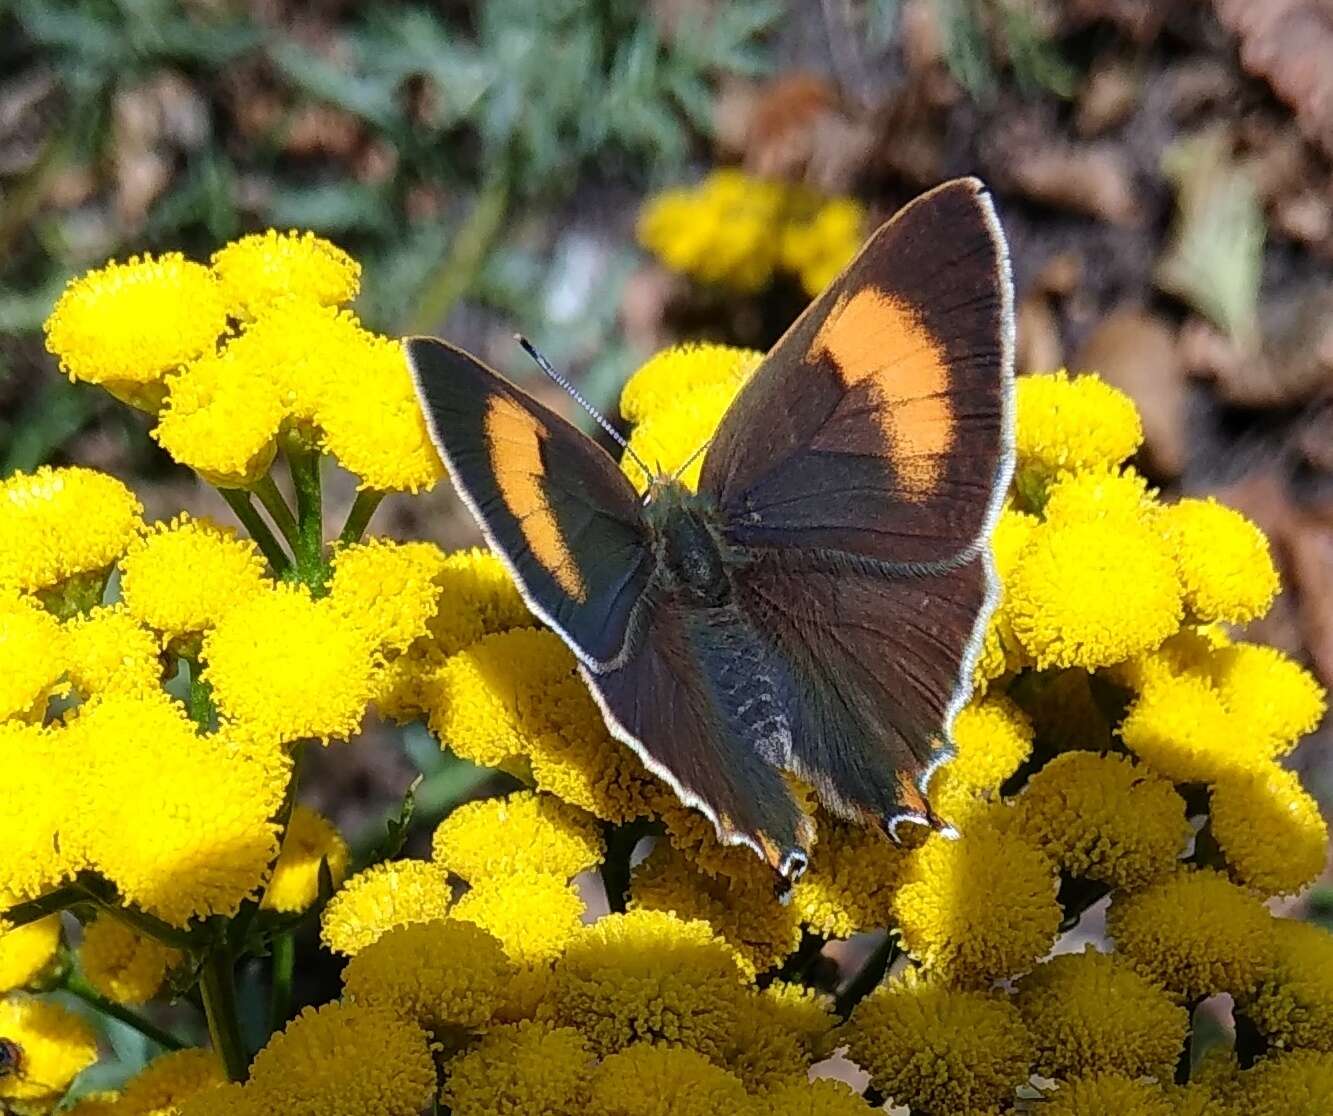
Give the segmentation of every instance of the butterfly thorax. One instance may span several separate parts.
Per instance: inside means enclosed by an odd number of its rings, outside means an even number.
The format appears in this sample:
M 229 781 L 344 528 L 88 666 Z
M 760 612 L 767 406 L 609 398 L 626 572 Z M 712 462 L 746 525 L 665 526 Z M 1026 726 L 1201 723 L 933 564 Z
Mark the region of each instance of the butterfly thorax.
M 645 510 L 656 540 L 661 568 L 666 574 L 669 587 L 690 603 L 702 607 L 724 606 L 731 594 L 731 585 L 727 573 L 726 546 L 720 535 L 710 501 L 691 492 L 674 480 L 655 482 Z

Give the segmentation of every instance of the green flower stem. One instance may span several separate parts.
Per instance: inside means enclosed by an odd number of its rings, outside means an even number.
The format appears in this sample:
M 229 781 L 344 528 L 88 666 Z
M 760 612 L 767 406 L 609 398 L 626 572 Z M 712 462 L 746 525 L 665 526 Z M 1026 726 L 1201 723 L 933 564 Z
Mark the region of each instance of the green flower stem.
M 292 930 L 286 929 L 274 934 L 271 945 L 271 985 L 269 1030 L 271 1034 L 281 1030 L 290 1019 L 293 1000 L 293 985 L 295 954 L 295 940 Z
M 63 989 L 90 1006 L 99 1013 L 115 1019 L 127 1025 L 166 1050 L 175 1051 L 186 1049 L 187 1044 L 169 1032 L 159 1027 L 137 1012 L 104 996 L 89 984 L 86 979 L 71 971 L 65 977 L 61 985 Z
M 200 976 L 200 990 L 213 1048 L 220 1059 L 230 1080 L 243 1083 L 248 1074 L 248 1060 L 240 1031 L 233 959 L 229 949 L 220 943 L 209 950 L 204 958 Z
M 454 305 L 473 285 L 503 224 L 509 207 L 510 183 L 508 168 L 502 156 L 488 172 L 469 215 L 454 235 L 449 252 L 423 286 L 418 302 L 407 323 L 407 333 L 429 333 L 438 329 Z
M 900 951 L 897 937 L 890 931 L 876 948 L 861 968 L 856 972 L 836 999 L 836 1010 L 840 1017 L 847 1019 L 857 1005 L 879 985 Z
M 198 660 L 186 660 L 190 676 L 187 707 L 189 715 L 202 730 L 209 731 L 212 726 L 215 711 L 211 696 L 211 686 L 203 676 Z
M 296 575 L 316 594 L 323 592 L 327 571 L 323 556 L 322 496 L 320 470 L 321 459 L 318 451 L 303 445 L 294 438 L 288 438 L 285 449 L 296 494 L 296 532 L 294 548 Z
M 270 472 L 265 474 L 253 485 L 253 490 L 290 547 L 294 548 L 297 528 L 296 520 L 286 500 L 277 487 Z
M 87 901 L 88 896 L 78 884 L 72 883 L 62 886 L 36 899 L 21 902 L 0 913 L 6 926 L 13 929 L 23 926 Z
M 371 518 L 377 509 L 384 496 L 384 492 L 368 489 L 359 491 L 349 512 L 345 523 L 339 536 L 339 542 L 344 545 L 359 542 Z
M 636 821 L 621 825 L 603 824 L 603 833 L 606 846 L 606 854 L 601 867 L 601 874 L 609 907 L 613 913 L 625 913 L 631 874 L 631 856 L 639 840 L 645 833 L 645 828 L 640 822 Z
M 222 488 L 218 490 L 259 547 L 276 575 L 281 577 L 291 567 L 291 561 L 268 526 L 253 505 L 248 491 Z
M 79 889 L 82 901 L 91 901 L 108 914 L 118 919 L 145 936 L 151 937 L 174 948 L 189 949 L 199 944 L 196 935 L 191 931 L 172 926 L 143 911 L 123 905 L 115 889 L 109 882 L 94 874 L 85 873 L 80 876 L 75 886 Z

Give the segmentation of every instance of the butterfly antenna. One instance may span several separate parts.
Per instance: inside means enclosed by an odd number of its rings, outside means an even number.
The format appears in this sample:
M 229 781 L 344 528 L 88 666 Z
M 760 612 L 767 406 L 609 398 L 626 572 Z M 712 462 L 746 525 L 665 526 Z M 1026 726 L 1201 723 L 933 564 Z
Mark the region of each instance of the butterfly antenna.
M 713 439 L 710 437 L 688 456 L 684 463 L 677 468 L 672 475 L 671 480 L 677 480 L 684 474 L 697 458 L 705 452 L 711 444 Z
M 660 474 L 648 467 L 627 441 L 601 413 L 586 400 L 573 384 L 555 369 L 544 355 L 537 350 L 527 338 L 517 333 L 514 338 L 544 373 L 570 395 L 643 471 L 650 480 Z

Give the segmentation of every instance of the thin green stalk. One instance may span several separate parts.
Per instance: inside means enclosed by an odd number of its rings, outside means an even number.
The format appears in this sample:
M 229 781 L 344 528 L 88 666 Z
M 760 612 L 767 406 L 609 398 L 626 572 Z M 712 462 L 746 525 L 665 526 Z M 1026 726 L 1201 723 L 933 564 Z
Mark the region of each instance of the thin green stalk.
M 211 687 L 207 679 L 203 677 L 199 663 L 195 660 L 187 660 L 190 675 L 187 708 L 189 715 L 202 730 L 207 731 L 212 727 L 215 712 L 211 696 Z
M 271 987 L 269 1029 L 272 1034 L 283 1028 L 290 1018 L 293 1000 L 293 985 L 295 954 L 295 938 L 292 930 L 286 929 L 274 934 L 271 945 Z
M 204 958 L 200 976 L 200 991 L 213 1047 L 231 1081 L 243 1082 L 248 1074 L 248 1060 L 240 1030 L 233 961 L 230 950 L 220 943 L 209 950 Z
M 488 174 L 481 186 L 472 210 L 454 235 L 448 254 L 425 284 L 416 306 L 408 321 L 408 333 L 428 333 L 438 329 L 454 305 L 473 285 L 503 224 L 508 211 L 510 188 L 508 169 L 501 160 Z
M 852 977 L 845 989 L 836 997 L 836 1011 L 844 1019 L 848 1018 L 856 1006 L 877 987 L 899 953 L 898 938 L 889 932 L 860 969 Z
M 377 509 L 384 496 L 384 492 L 368 489 L 364 489 L 358 492 L 339 536 L 339 542 L 344 545 L 359 542 L 371 518 Z
M 323 590 L 327 571 L 323 556 L 322 496 L 319 453 L 292 438 L 288 440 L 285 447 L 296 495 L 296 531 L 294 547 L 296 576 L 316 593 Z
M 81 875 L 77 884 L 84 900 L 90 900 L 106 913 L 120 920 L 142 934 L 178 949 L 187 949 L 197 945 L 197 937 L 190 931 L 172 926 L 143 911 L 121 905 L 119 897 L 114 887 L 108 882 L 95 875 Z
M 61 987 L 102 1014 L 115 1019 L 129 1026 L 165 1050 L 174 1051 L 185 1049 L 188 1045 L 169 1032 L 161 1028 L 137 1012 L 104 996 L 94 988 L 79 974 L 71 972 L 64 978 Z
M 222 488 L 218 490 L 259 547 L 276 575 L 281 576 L 290 568 L 291 561 L 268 526 L 253 505 L 248 491 Z
M 2 912 L 4 926 L 9 929 L 15 929 L 87 901 L 88 896 L 77 883 L 68 883 L 38 898 L 18 903 Z
M 258 496 L 261 503 L 268 512 L 271 519 L 286 540 L 289 546 L 294 548 L 296 535 L 296 520 L 286 500 L 277 487 L 270 472 L 265 474 L 253 486 L 252 491 Z

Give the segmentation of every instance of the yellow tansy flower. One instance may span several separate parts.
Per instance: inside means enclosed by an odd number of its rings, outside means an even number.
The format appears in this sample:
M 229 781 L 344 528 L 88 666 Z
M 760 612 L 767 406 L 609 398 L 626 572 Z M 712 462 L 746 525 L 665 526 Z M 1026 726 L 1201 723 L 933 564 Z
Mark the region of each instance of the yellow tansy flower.
M 331 597 L 315 601 L 304 586 L 281 583 L 233 607 L 204 638 L 201 655 L 219 712 L 282 740 L 345 738 L 358 729 L 374 690 L 378 665 L 377 649 L 363 629 L 348 622 Z
M 452 812 L 436 830 L 433 842 L 434 861 L 465 880 L 476 883 L 494 877 L 530 872 L 542 873 L 568 880 L 601 862 L 605 846 L 593 817 L 548 795 L 524 790 L 505 797 L 468 803 Z
M 268 1111 L 286 1116 L 335 1116 L 374 1112 L 378 1116 L 415 1116 L 430 1106 L 436 1085 L 436 1073 L 426 1034 L 415 1023 L 386 1010 L 337 1001 L 317 1009 L 305 1008 L 283 1031 L 273 1036 L 253 1060 L 249 1085 L 262 1096 Z
M 108 692 L 135 694 L 150 694 L 159 691 L 164 668 L 159 637 L 133 617 L 123 603 L 95 607 L 88 614 L 75 617 L 64 625 L 63 647 L 67 660 L 68 676 L 76 691 L 86 699 Z
M 959 840 L 935 834 L 908 856 L 901 885 L 893 901 L 904 948 L 930 971 L 955 982 L 982 984 L 1026 970 L 1052 946 L 1061 919 L 1052 864 L 1043 854 L 1020 837 L 985 823 L 971 825 Z
M 1297 920 L 1276 919 L 1272 927 L 1276 944 L 1275 961 L 1272 969 L 1264 974 L 1254 995 L 1241 1008 L 1273 1046 L 1288 1049 L 1305 1048 L 1333 1052 L 1333 934 L 1323 927 Z
M 1033 727 L 1027 715 L 1006 696 L 992 695 L 974 701 L 958 712 L 951 729 L 956 752 L 952 760 L 938 768 L 928 789 L 932 807 L 957 827 L 964 827 L 970 803 L 979 796 L 998 791 L 1001 784 L 1016 772 L 1032 751 Z
M 747 978 L 777 966 L 800 945 L 801 937 L 801 917 L 794 904 L 780 904 L 774 896 L 771 876 L 766 869 L 747 877 L 709 877 L 695 870 L 685 856 L 663 841 L 634 870 L 631 881 L 629 909 L 675 912 L 681 918 L 705 920 L 735 951 Z
M 170 970 L 181 964 L 185 957 L 180 951 L 138 933 L 111 915 L 101 915 L 85 927 L 78 955 L 81 969 L 92 986 L 113 1001 L 124 1004 L 142 1004 L 153 998 L 161 988 Z
M 1223 704 L 1216 690 L 1204 679 L 1192 673 L 1157 677 L 1130 705 L 1118 731 L 1126 746 L 1156 772 L 1177 783 L 1209 782 L 1261 766 L 1269 761 L 1255 742 L 1244 737 L 1241 727 Z
M 618 402 L 621 415 L 631 424 L 638 424 L 657 412 L 674 408 L 685 395 L 700 389 L 722 388 L 734 395 L 755 370 L 763 356 L 760 351 L 712 343 L 687 343 L 666 348 L 644 363 L 625 383 Z
M 1063 1082 L 1044 1098 L 1041 1110 L 1045 1116 L 1174 1116 L 1176 1110 L 1166 1095 L 1157 1087 L 1117 1073 L 1088 1073 Z
M 350 621 L 364 626 L 373 642 L 389 650 L 400 651 L 427 632 L 430 619 L 436 613 L 443 591 L 437 580 L 446 558 L 437 546 L 428 542 L 397 542 L 388 539 L 376 538 L 337 549 L 333 556 L 333 573 L 328 587 L 331 599 Z
M 1231 1099 L 1237 1112 L 1249 1116 L 1290 1116 L 1295 1113 L 1313 1114 L 1333 1111 L 1333 1054 L 1313 1051 L 1292 1051 L 1263 1058 L 1253 1067 L 1238 1076 L 1236 1092 Z
M 645 492 L 652 478 L 645 474 L 635 457 L 642 460 L 655 475 L 679 476 L 680 482 L 692 491 L 697 488 L 705 455 L 699 452 L 712 437 L 725 413 L 735 398 L 737 387 L 726 383 L 697 388 L 680 396 L 671 404 L 653 411 L 634 427 L 628 440 L 628 449 L 621 459 L 621 468 L 639 492 Z
M 809 1058 L 798 1036 L 768 1011 L 768 1002 L 747 988 L 740 998 L 736 1025 L 731 1034 L 730 1042 L 719 1063 L 741 1080 L 753 1094 L 768 1094 L 773 1090 L 808 1080 Z
M 40 721 L 45 712 L 48 698 L 59 690 L 58 681 L 66 670 L 66 651 L 63 645 L 63 631 L 55 617 L 31 598 L 0 589 L 0 718 L 23 717 Z
M 187 1049 L 161 1054 L 126 1083 L 115 1110 L 118 1116 L 176 1116 L 179 1104 L 188 1098 L 221 1087 L 227 1079 L 212 1050 Z
M 866 210 L 861 203 L 851 198 L 833 198 L 821 204 L 810 219 L 791 223 L 783 230 L 780 249 L 783 266 L 798 275 L 807 294 L 814 297 L 820 294 L 855 256 L 865 238 Z
M 1161 510 L 1155 519 L 1179 571 L 1186 608 L 1193 617 L 1203 622 L 1222 621 L 1243 625 L 1265 613 L 1279 589 L 1279 580 L 1267 540 L 1262 531 L 1242 514 L 1211 499 L 1184 499 Z
M 834 1002 L 832 997 L 800 983 L 774 980 L 759 992 L 760 1010 L 771 1019 L 795 1035 L 813 1062 L 827 1055 L 830 1044 L 830 1032 L 834 1024 Z
M 1245 735 L 1266 745 L 1265 750 L 1274 757 L 1287 753 L 1304 734 L 1313 730 L 1322 718 L 1327 706 L 1326 692 L 1310 671 L 1274 648 L 1251 643 L 1235 643 L 1215 649 L 1208 657 L 1207 670 L 1220 699 L 1241 725 Z
M 18 1111 L 50 1111 L 76 1076 L 95 1062 L 98 1055 L 97 1038 L 85 1019 L 54 1002 L 22 996 L 0 998 L 0 1035 L 20 1049 L 21 1057 L 17 1072 L 0 1076 L 0 1102 L 13 1102 Z
M 953 1113 L 1007 1102 L 1016 1087 L 1027 1081 L 1034 1043 L 1014 1005 L 999 994 L 954 989 L 920 978 L 910 969 L 904 976 L 881 986 L 857 1006 L 843 1032 L 851 1059 L 870 1073 L 872 1084 L 896 1104 L 907 1104 L 926 1113 Z
M 1063 474 L 1050 485 L 1042 511 L 1046 522 L 1077 522 L 1092 519 L 1108 519 L 1132 522 L 1144 522 L 1155 508 L 1153 497 L 1145 479 L 1131 469 L 1096 468 Z
M 337 305 L 351 301 L 358 294 L 361 268 L 355 260 L 334 244 L 309 232 L 269 230 L 241 237 L 213 254 L 211 262 L 229 312 L 240 318 L 253 318 L 276 302 L 289 296 L 326 305 Z
M 809 869 L 791 891 L 790 906 L 808 928 L 829 938 L 846 938 L 855 933 L 887 926 L 893 921 L 891 904 L 896 887 L 901 881 L 908 850 L 868 826 L 831 820 L 819 826 L 818 849 Z M 756 864 L 757 871 L 750 869 L 751 886 L 772 889 L 771 873 L 761 864 Z
M 577 889 L 566 882 L 565 878 L 538 871 L 525 870 L 506 875 L 479 878 L 454 906 L 450 916 L 483 928 L 499 940 L 512 961 L 525 965 L 553 961 L 578 936 L 582 927 L 585 907 Z
M 255 895 L 278 849 L 277 829 L 271 820 L 285 792 L 290 765 L 240 753 L 226 733 L 201 737 L 181 706 L 164 695 L 153 697 L 110 693 L 82 706 L 67 728 L 68 746 L 83 749 L 83 797 L 75 816 L 66 820 L 66 832 L 130 902 L 174 925 L 183 926 L 192 918 L 235 913 L 242 901 Z
M 57 739 L 55 731 L 20 722 L 0 722 L 0 769 L 6 773 L 0 784 L 0 845 L 6 852 L 0 859 L 0 892 L 9 902 L 34 899 L 70 879 L 85 863 L 70 841 L 61 839 L 61 831 L 76 803 L 74 779 L 70 769 L 65 742 Z
M 321 940 L 331 951 L 353 956 L 393 927 L 434 921 L 443 917 L 453 897 L 443 871 L 433 863 L 415 860 L 381 862 L 351 877 L 326 905 L 321 917 Z
M 1192 836 L 1184 801 L 1171 784 L 1121 755 L 1071 751 L 1056 757 L 1031 778 L 1016 803 L 1015 823 L 1022 833 L 1073 876 L 1096 880 L 1115 887 L 1136 888 L 1172 870 Z
M 578 1028 L 589 1040 L 596 1053 L 604 1056 L 638 1040 L 670 1042 L 723 1061 L 737 1022 L 741 990 L 741 975 L 732 952 L 703 921 L 685 921 L 665 912 L 641 910 L 606 916 L 581 931 L 556 966 L 553 1009 L 557 1021 Z
M 1179 627 L 1182 615 L 1179 583 L 1173 563 L 1157 537 L 1145 526 L 1120 520 L 1096 519 L 1073 522 L 1046 522 L 1034 530 L 1014 572 L 1005 585 L 1005 610 L 1015 635 L 1039 668 L 1075 666 L 1090 670 L 1115 663 L 1156 646 Z
M 678 1046 L 648 1042 L 636 1042 L 603 1059 L 593 1074 L 587 1116 L 718 1116 L 723 1113 L 740 1115 L 753 1111 L 744 1084 L 733 1075 L 713 1064 L 696 1051 Z
M 223 488 L 242 488 L 253 484 L 268 470 L 276 454 L 278 434 L 288 413 L 281 382 L 269 376 L 263 366 L 246 359 L 246 347 L 234 339 L 223 350 L 207 353 L 166 379 L 167 396 L 151 435 L 174 460 L 195 470 L 208 482 Z
M 205 266 L 187 260 L 178 253 L 136 256 L 124 263 L 111 262 L 70 281 L 44 325 L 47 349 L 60 359 L 61 369 L 72 379 L 101 384 L 148 384 L 213 347 L 226 325 L 226 305 L 214 275 Z
M 122 597 L 131 614 L 170 640 L 203 632 L 233 606 L 259 594 L 266 585 L 263 560 L 254 542 L 208 520 L 182 514 L 168 523 L 157 523 L 132 545 L 120 564 Z
M 1021 376 L 1017 382 L 1017 421 L 1016 444 L 1022 489 L 1022 473 L 1041 480 L 1072 471 L 1118 465 L 1134 453 L 1142 442 L 1143 434 L 1140 417 L 1130 397 L 1093 375 L 1068 376 L 1064 370 L 1048 374 Z
M 392 927 L 355 954 L 343 971 L 344 996 L 350 1000 L 390 1011 L 397 1017 L 411 1019 L 441 1041 L 481 1027 L 494 1014 L 515 971 L 498 941 L 487 932 L 464 921 L 439 919 Z
M 1013 631 L 1003 586 L 1008 583 L 1033 532 L 1040 522 L 1036 517 L 1006 506 L 1002 512 L 992 533 L 990 545 L 996 571 L 1001 583 L 1000 603 L 992 614 L 974 673 L 974 683 L 980 691 L 986 682 L 993 681 L 1005 673 L 1020 670 L 1027 662 L 1027 655 Z
M 585 1116 L 594 1061 L 583 1037 L 575 1029 L 528 1021 L 492 1029 L 471 1050 L 448 1063 L 446 1083 L 442 1095 L 453 1116 L 527 1116 L 538 1113 L 544 1116 Z
M 350 861 L 348 846 L 333 824 L 319 812 L 299 803 L 293 810 L 282 841 L 281 851 L 265 890 L 261 904 L 263 909 L 294 913 L 308 909 L 318 898 L 321 866 L 326 864 L 334 889 L 341 887 Z
M 870 1116 L 883 1108 L 875 1109 L 845 1082 L 831 1079 L 818 1079 L 784 1087 L 769 1093 L 764 1099 L 768 1116 Z
M 1141 975 L 1188 999 L 1225 992 L 1240 996 L 1254 989 L 1271 966 L 1275 951 L 1271 918 L 1258 899 L 1213 870 L 1181 869 L 1140 891 L 1115 895 L 1107 914 L 1107 928 L 1119 952 Z
M 636 231 L 640 243 L 673 270 L 690 275 L 701 282 L 722 285 L 743 292 L 757 291 L 769 281 L 776 263 L 780 244 L 774 233 L 779 224 L 788 190 L 784 185 L 751 178 L 734 169 L 713 170 L 696 188 L 667 191 L 652 198 L 641 212 Z
M 176 1109 L 172 1116 L 272 1116 L 274 1110 L 267 1106 L 266 1099 L 259 1089 L 232 1083 L 228 1083 L 184 1099 Z M 331 1110 L 323 1115 L 330 1116 L 337 1110 Z
M 443 743 L 459 755 L 483 766 L 495 766 L 525 750 L 528 740 L 546 727 L 549 715 L 544 703 L 547 690 L 571 678 L 581 683 L 574 674 L 574 659 L 557 636 L 550 631 L 522 628 L 489 635 L 449 658 L 426 682 L 430 707 L 430 727 Z
M 0 483 L 0 587 L 31 591 L 48 589 L 75 575 L 95 573 L 106 569 L 125 551 L 141 527 L 142 506 L 132 492 L 118 480 L 106 474 L 82 467 L 53 468 L 44 466 L 29 474 L 18 471 Z
M 395 340 L 378 339 L 372 347 L 336 368 L 337 374 L 324 386 L 316 417 L 323 434 L 322 447 L 334 455 L 343 466 L 361 479 L 360 487 L 380 491 L 405 491 L 415 493 L 429 489 L 444 476 L 444 468 L 428 433 L 410 377 L 402 344 Z
M 1189 1012 L 1172 1001 L 1163 988 L 1148 981 L 1116 957 L 1087 948 L 1084 952 L 1057 956 L 1045 962 L 1019 981 L 1016 1002 L 1037 1046 L 1036 1072 L 1045 1077 L 1064 1078 L 1086 1073 L 1116 1072 L 1133 1078 L 1143 1075 L 1169 1077 L 1184 1045 L 1189 1026 Z
M 28 986 L 45 973 L 57 956 L 62 935 L 60 915 L 56 914 L 13 928 L 7 928 L 0 917 L 0 993 L 8 992 Z M 0 914 L 11 903 L 0 896 Z
M 1327 857 L 1329 832 L 1317 801 L 1304 789 L 1297 774 L 1274 764 L 1223 778 L 1213 787 L 1211 801 L 1211 827 L 1233 880 L 1265 895 L 1294 894 L 1320 875 Z

